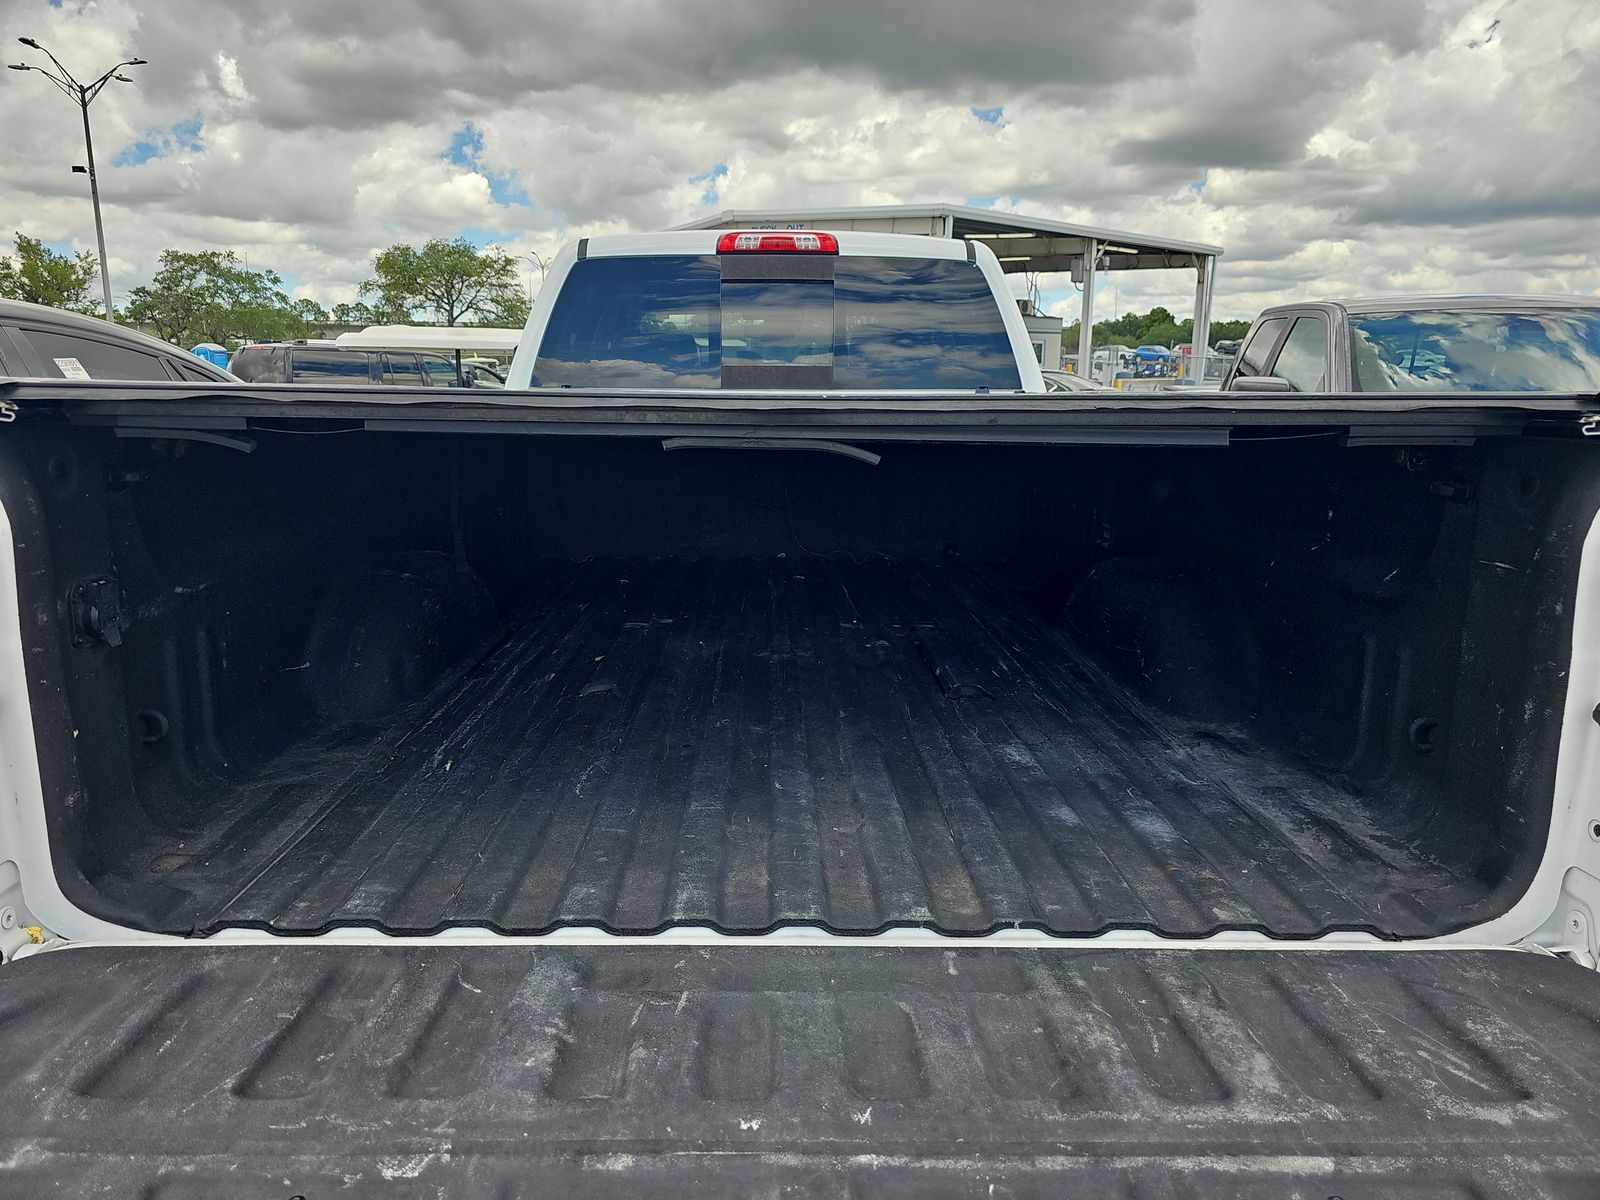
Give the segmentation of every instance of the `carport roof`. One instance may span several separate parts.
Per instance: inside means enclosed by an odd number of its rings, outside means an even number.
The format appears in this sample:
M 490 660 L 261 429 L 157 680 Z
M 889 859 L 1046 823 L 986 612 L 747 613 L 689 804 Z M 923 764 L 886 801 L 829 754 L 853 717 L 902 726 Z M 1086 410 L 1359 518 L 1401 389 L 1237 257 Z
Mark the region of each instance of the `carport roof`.
M 1099 269 L 1151 269 L 1195 267 L 1197 258 L 1214 258 L 1224 253 L 1221 246 L 958 205 L 933 204 L 778 210 L 725 210 L 682 225 L 682 229 L 755 228 L 789 225 L 835 229 L 870 228 L 878 231 L 916 233 L 982 240 L 991 247 L 1008 273 L 1070 271 L 1091 239 L 1104 257 Z

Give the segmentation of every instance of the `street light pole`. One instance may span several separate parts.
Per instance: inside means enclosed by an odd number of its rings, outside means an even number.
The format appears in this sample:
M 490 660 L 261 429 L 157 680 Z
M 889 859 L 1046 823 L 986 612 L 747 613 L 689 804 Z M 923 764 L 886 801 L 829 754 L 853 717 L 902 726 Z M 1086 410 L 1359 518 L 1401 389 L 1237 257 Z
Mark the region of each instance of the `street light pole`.
M 147 61 L 137 57 L 119 62 L 88 85 L 81 84 L 50 51 L 32 38 L 24 37 L 18 39 L 22 44 L 45 54 L 56 68 L 55 72 L 26 63 L 10 64 L 12 70 L 33 71 L 42 74 L 80 107 L 86 148 L 87 170 L 90 186 L 106 320 L 115 324 L 115 319 L 100 205 L 89 115 L 89 106 L 111 80 L 133 82 L 130 78 L 119 73 L 122 67 L 144 65 Z
M 538 269 L 540 276 L 540 287 L 541 291 L 549 267 L 553 259 L 542 256 L 536 252 L 529 252 L 522 256 Z M 530 301 L 535 294 L 530 287 Z
M 91 193 L 106 319 L 114 323 L 115 319 L 107 262 L 107 257 L 100 204 L 88 109 L 88 101 L 84 99 L 81 103 L 82 120 L 86 146 L 87 170 Z

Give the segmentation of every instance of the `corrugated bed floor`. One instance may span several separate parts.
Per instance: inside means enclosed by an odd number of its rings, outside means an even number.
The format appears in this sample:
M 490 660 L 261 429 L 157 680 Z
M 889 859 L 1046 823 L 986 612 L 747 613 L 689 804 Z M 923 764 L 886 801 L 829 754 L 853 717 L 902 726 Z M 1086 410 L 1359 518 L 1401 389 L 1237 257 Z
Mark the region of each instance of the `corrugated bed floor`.
M 1600 980 L 1576 964 L 1510 951 L 1033 950 L 843 947 L 194 946 L 94 947 L 37 955 L 0 971 L 0 1197 L 121 1196 L 166 1200 L 473 1197 L 655 1197 L 898 1200 L 1287 1200 L 1590 1200 L 1600 1193 Z
M 693 562 L 564 564 L 501 643 L 386 730 L 352 730 L 294 751 L 228 801 L 212 837 L 139 850 L 117 873 L 179 891 L 162 924 L 180 930 L 247 924 L 300 932 L 353 923 L 417 932 L 455 924 L 531 933 L 574 923 L 636 933 L 687 923 L 744 932 L 805 923 L 851 933 L 918 925 L 967 934 L 1020 925 L 1075 935 L 1142 926 L 1184 936 L 1241 927 L 1300 937 L 1345 927 L 1416 936 L 1470 920 L 1488 892 L 1386 837 L 1362 802 L 1330 782 L 1220 734 L 1165 718 L 1113 684 L 1033 600 L 977 567 L 807 561 Z

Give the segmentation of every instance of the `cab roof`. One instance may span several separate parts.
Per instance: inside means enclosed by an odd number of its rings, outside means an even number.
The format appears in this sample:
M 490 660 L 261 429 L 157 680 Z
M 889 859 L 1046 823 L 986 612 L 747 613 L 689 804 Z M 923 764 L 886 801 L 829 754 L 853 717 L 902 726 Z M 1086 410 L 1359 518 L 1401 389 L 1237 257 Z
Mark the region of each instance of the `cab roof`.
M 680 230 L 637 234 L 607 235 L 588 238 L 582 244 L 581 257 L 624 257 L 680 255 L 716 255 L 719 240 L 732 230 Z M 969 258 L 969 246 L 979 252 L 988 253 L 987 247 L 957 240 L 910 234 L 893 234 L 827 230 L 838 240 L 839 256 L 903 257 L 925 259 L 957 260 Z M 778 233 L 803 231 L 764 229 L 749 232 Z
M 1533 295 L 1498 294 L 1446 295 L 1413 294 L 1356 298 L 1339 298 L 1310 302 L 1340 308 L 1349 313 L 1382 313 L 1410 310 L 1495 310 L 1509 307 L 1524 308 L 1571 309 L 1600 308 L 1600 297 L 1571 294 Z M 1266 312 L 1307 306 L 1303 303 L 1271 306 Z

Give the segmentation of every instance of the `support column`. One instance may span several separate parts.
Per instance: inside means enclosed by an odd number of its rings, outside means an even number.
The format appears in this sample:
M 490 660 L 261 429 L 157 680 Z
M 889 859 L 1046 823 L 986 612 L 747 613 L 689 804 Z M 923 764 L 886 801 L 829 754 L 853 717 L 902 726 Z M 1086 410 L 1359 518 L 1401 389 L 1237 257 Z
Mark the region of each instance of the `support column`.
M 1191 345 L 1190 368 L 1192 378 L 1198 383 L 1204 383 L 1206 360 L 1209 356 L 1209 336 L 1211 320 L 1211 308 L 1215 269 L 1215 258 L 1210 256 L 1196 257 L 1196 268 L 1197 274 L 1193 320 L 1193 332 Z
M 1095 239 L 1085 239 L 1082 274 L 1082 294 L 1077 373 L 1084 378 L 1092 378 L 1092 362 L 1095 276 L 1099 245 Z

